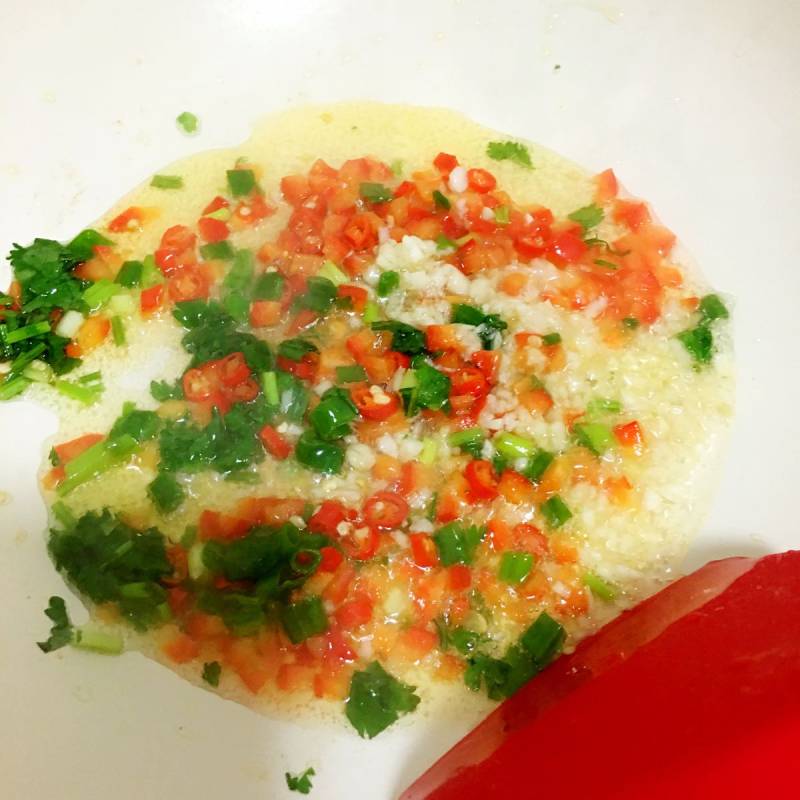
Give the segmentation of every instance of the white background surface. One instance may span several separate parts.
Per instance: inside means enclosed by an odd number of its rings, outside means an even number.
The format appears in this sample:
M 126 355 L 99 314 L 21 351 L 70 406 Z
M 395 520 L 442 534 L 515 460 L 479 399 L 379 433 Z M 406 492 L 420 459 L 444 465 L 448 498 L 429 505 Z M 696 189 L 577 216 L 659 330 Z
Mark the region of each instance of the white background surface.
M 298 102 L 372 99 L 453 107 L 488 125 L 539 141 L 596 171 L 611 165 L 630 191 L 650 199 L 663 221 L 679 234 L 717 288 L 734 297 L 739 368 L 738 415 L 714 510 L 690 559 L 796 547 L 800 436 L 798 361 L 800 281 L 800 100 L 800 5 L 789 0 L 575 2 L 410 0 L 399 2 L 144 0 L 122 3 L 0 0 L 0 251 L 38 235 L 65 239 L 96 217 L 128 189 L 177 156 L 245 139 L 257 116 Z M 39 442 L 53 422 L 16 402 L 0 408 L 0 488 L 14 499 L 0 509 L 0 651 L 0 795 L 18 800 L 235 797 L 239 800 L 288 797 L 282 772 L 316 765 L 315 798 L 390 798 L 462 733 L 443 721 L 425 732 L 389 731 L 373 743 L 268 721 L 196 689 L 135 655 L 106 660 L 72 652 L 43 657 L 33 644 L 48 628 L 41 612 L 50 593 L 65 591 L 45 556 L 41 530 L 44 519 L 35 486 Z M 186 108 L 201 116 L 202 134 L 190 139 L 178 133 L 173 118 Z

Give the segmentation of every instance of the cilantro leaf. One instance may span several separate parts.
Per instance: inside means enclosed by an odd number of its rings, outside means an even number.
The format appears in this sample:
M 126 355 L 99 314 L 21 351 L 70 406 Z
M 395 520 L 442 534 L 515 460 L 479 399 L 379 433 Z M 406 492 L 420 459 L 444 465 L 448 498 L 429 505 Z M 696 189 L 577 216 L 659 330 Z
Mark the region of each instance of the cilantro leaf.
M 704 365 L 710 363 L 712 359 L 714 345 L 713 334 L 707 322 L 703 322 L 692 328 L 677 334 L 677 338 L 692 357 L 696 366 Z
M 387 672 L 378 662 L 374 661 L 363 670 L 355 672 L 351 680 L 349 696 L 346 701 L 346 716 L 361 737 L 373 738 L 399 719 L 402 714 L 414 711 L 420 701 L 414 687 L 399 681 Z
M 301 774 L 293 776 L 288 772 L 284 773 L 287 785 L 290 791 L 295 791 L 302 794 L 308 794 L 313 787 L 310 778 L 316 775 L 314 768 L 310 767 Z
M 486 530 L 484 526 L 467 526 L 455 520 L 443 526 L 436 531 L 432 537 L 437 547 L 440 561 L 443 566 L 449 566 L 455 564 L 470 564 L 473 560 L 476 549 L 485 536 Z
M 49 541 L 49 549 L 58 570 L 64 572 L 77 589 L 95 603 L 115 602 L 124 617 L 139 629 L 145 629 L 164 620 L 168 615 L 165 591 L 159 581 L 172 574 L 173 569 L 167 557 L 164 537 L 157 529 L 137 530 L 125 524 L 105 509 L 102 513 L 87 512 L 73 526 L 62 531 L 52 529 Z
M 477 307 L 466 304 L 453 304 L 451 315 L 451 322 L 476 326 L 484 350 L 493 350 L 498 344 L 498 334 L 507 329 L 508 325 L 498 314 L 487 314 Z
M 499 161 L 505 160 L 509 160 L 519 165 L 529 169 L 534 169 L 528 149 L 525 145 L 512 141 L 493 141 L 488 143 L 487 148 L 487 154 L 491 159 Z
M 581 225 L 585 233 L 589 229 L 597 226 L 604 218 L 604 213 L 602 209 L 593 203 L 589 205 L 578 209 L 568 215 L 568 219 Z
M 221 664 L 217 661 L 213 661 L 204 663 L 202 674 L 202 678 L 205 682 L 214 687 L 218 687 L 221 674 Z
M 419 329 L 405 323 L 394 320 L 372 322 L 371 329 L 377 331 L 389 331 L 392 335 L 392 341 L 390 347 L 394 351 L 410 355 L 416 355 L 426 351 L 426 338 L 424 332 Z
M 48 653 L 70 644 L 73 636 L 73 628 L 69 619 L 64 600 L 58 596 L 52 596 L 49 600 L 48 608 L 44 611 L 53 623 L 49 637 L 46 641 L 36 643 L 43 652 Z
M 372 203 L 379 203 L 388 202 L 393 199 L 393 193 L 391 189 L 379 183 L 371 182 L 362 182 L 359 189 L 361 197 Z

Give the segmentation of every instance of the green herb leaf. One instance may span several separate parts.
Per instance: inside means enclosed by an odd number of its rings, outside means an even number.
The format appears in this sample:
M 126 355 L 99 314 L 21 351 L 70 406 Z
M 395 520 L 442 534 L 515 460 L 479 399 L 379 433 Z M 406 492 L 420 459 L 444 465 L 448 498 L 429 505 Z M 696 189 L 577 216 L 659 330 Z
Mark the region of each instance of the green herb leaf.
M 542 344 L 546 346 L 553 346 L 562 343 L 562 338 L 559 332 L 553 332 L 543 335 L 541 338 Z
M 585 232 L 592 228 L 597 226 L 604 218 L 604 213 L 601 207 L 594 204 L 590 204 L 574 211 L 568 215 L 568 219 L 581 225 Z
M 222 668 L 218 661 L 213 661 L 204 663 L 202 673 L 202 678 L 205 682 L 214 687 L 218 687 Z
M 559 495 L 553 495 L 539 507 L 549 527 L 555 529 L 560 527 L 565 523 L 573 516 L 572 512 L 564 502 Z
M 434 190 L 432 193 L 432 197 L 434 201 L 435 206 L 443 209 L 448 211 L 451 207 L 451 202 L 443 193 L 438 190 Z
M 170 473 L 160 472 L 154 480 L 148 485 L 147 489 L 148 495 L 161 513 L 169 513 L 176 510 L 183 502 L 185 497 L 185 491 L 181 484 Z
M 38 646 L 44 653 L 48 653 L 70 644 L 73 636 L 73 630 L 63 598 L 53 595 L 49 600 L 48 607 L 45 611 L 46 616 L 53 622 L 48 639 L 43 642 L 37 642 Z
M 278 272 L 268 272 L 259 276 L 256 280 L 253 290 L 253 298 L 257 300 L 276 300 L 280 299 L 283 293 L 285 284 L 285 278 Z
M 255 173 L 250 169 L 239 168 L 241 169 L 227 170 L 227 180 L 232 196 L 236 197 L 249 195 L 256 187 Z
M 188 111 L 184 111 L 176 117 L 176 122 L 183 131 L 188 134 L 193 134 L 197 132 L 199 125 L 199 121 L 196 115 Z
M 392 333 L 391 350 L 409 355 L 416 355 L 426 351 L 426 340 L 425 333 L 419 329 L 405 323 L 394 320 L 373 322 L 370 327 L 375 331 L 387 331 Z
M 344 461 L 344 450 L 339 444 L 321 439 L 313 431 L 305 431 L 298 440 L 295 447 L 295 458 L 300 464 L 317 472 L 325 474 L 336 474 L 340 472 Z
M 367 374 L 364 368 L 359 365 L 348 365 L 346 366 L 340 366 L 336 367 L 336 381 L 339 383 L 352 383 L 361 382 L 367 380 Z
M 136 288 L 140 286 L 142 277 L 143 265 L 141 261 L 125 261 L 115 279 L 116 283 L 127 288 Z
M 214 260 L 233 260 L 235 253 L 234 249 L 228 240 L 204 244 L 200 246 L 200 253 L 202 258 L 207 261 Z
M 694 360 L 696 366 L 707 364 L 711 362 L 714 350 L 714 343 L 713 334 L 707 322 L 699 324 L 695 327 L 679 333 L 676 338 L 678 339 Z
M 699 305 L 699 310 L 703 318 L 710 321 L 718 319 L 726 319 L 730 316 L 727 308 L 719 296 L 715 294 L 709 294 L 702 298 Z
M 300 308 L 311 310 L 319 314 L 324 314 L 331 308 L 337 296 L 337 288 L 333 282 L 323 277 L 315 276 L 308 279 L 306 292 L 298 297 L 298 304 Z
M 512 141 L 492 141 L 487 146 L 487 154 L 489 158 L 499 161 L 505 160 L 509 160 L 519 165 L 532 170 L 533 166 L 528 148 L 524 145 L 520 143 Z
M 284 607 L 281 612 L 281 621 L 288 637 L 293 644 L 299 644 L 309 638 L 324 633 L 328 628 L 328 619 L 319 596 L 313 595 Z
M 285 340 L 278 345 L 278 355 L 295 362 L 301 361 L 306 354 L 313 352 L 319 352 L 317 346 L 310 341 L 299 338 Z
M 443 566 L 449 566 L 455 564 L 471 564 L 473 560 L 476 549 L 485 536 L 486 530 L 484 526 L 467 526 L 457 521 L 444 525 L 436 531 L 432 537 L 437 547 L 440 561 Z
M 379 183 L 369 182 L 361 182 L 359 189 L 361 197 L 372 203 L 379 203 L 388 202 L 393 199 L 393 193 L 391 189 Z
M 179 378 L 174 384 L 170 384 L 166 381 L 151 381 L 150 388 L 151 395 L 157 402 L 163 402 L 173 399 L 184 399 L 184 394 L 181 380 Z
M 356 671 L 351 680 L 349 696 L 346 701 L 346 716 L 361 737 L 373 738 L 399 719 L 402 714 L 414 711 L 421 700 L 413 687 L 398 680 L 384 670 L 385 669 L 376 660 L 361 671 Z
M 288 772 L 285 773 L 286 784 L 290 791 L 295 791 L 302 794 L 308 794 L 313 787 L 310 778 L 316 775 L 314 768 L 310 767 L 301 774 L 293 776 Z

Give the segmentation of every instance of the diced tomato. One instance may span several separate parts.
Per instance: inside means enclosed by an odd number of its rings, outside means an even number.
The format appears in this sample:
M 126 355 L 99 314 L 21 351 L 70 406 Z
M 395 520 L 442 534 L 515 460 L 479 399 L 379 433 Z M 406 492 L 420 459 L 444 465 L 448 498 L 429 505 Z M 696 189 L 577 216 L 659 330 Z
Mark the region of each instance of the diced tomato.
M 598 204 L 603 205 L 611 201 L 617 196 L 618 188 L 618 184 L 616 176 L 612 169 L 607 169 L 595 176 L 594 180 L 596 186 L 594 199 Z
M 497 183 L 495 177 L 486 170 L 478 168 L 474 168 L 467 171 L 467 176 L 469 188 L 480 193 L 486 193 L 495 189 Z
M 553 407 L 553 400 L 550 394 L 544 389 L 532 389 L 524 392 L 519 395 L 520 402 L 527 410 L 544 415 Z
M 342 562 L 344 557 L 340 550 L 331 546 L 325 546 L 320 549 L 321 559 L 320 563 L 318 567 L 318 571 L 332 573 L 336 571 L 338 567 Z
M 367 595 L 363 594 L 345 603 L 337 609 L 334 615 L 341 628 L 345 630 L 351 630 L 367 623 L 372 619 L 373 611 L 373 602 Z
M 82 453 L 90 447 L 104 439 L 104 435 L 96 433 L 89 433 L 63 443 L 53 446 L 60 465 L 65 465 Z
M 491 500 L 498 496 L 498 481 L 490 461 L 475 459 L 468 463 L 464 471 L 465 477 L 469 485 L 469 492 L 470 498 L 476 501 Z
M 637 231 L 644 225 L 651 221 L 651 217 L 646 204 L 640 201 L 622 200 L 617 200 L 614 205 L 613 214 L 614 221 L 627 227 L 633 231 Z
M 188 265 L 196 262 L 195 248 L 197 236 L 186 226 L 180 224 L 167 229 L 162 236 L 160 246 L 155 253 L 155 263 L 166 276 L 173 270 L 179 267 Z
M 451 395 L 470 395 L 474 397 L 481 397 L 487 394 L 490 389 L 487 379 L 483 372 L 478 367 L 472 367 L 466 366 L 450 375 L 451 383 Z
M 379 491 L 366 500 L 363 507 L 363 518 L 368 525 L 383 529 L 390 529 L 399 527 L 405 520 L 409 513 L 409 506 L 405 499 L 398 494 L 387 491 Z
M 405 630 L 400 634 L 398 642 L 401 649 L 405 651 L 411 659 L 416 660 L 423 658 L 431 652 L 437 646 L 439 639 L 438 635 L 434 632 L 419 626 L 413 626 Z
M 540 529 L 533 525 L 521 523 L 513 527 L 513 546 L 517 549 L 524 550 L 533 554 L 538 557 L 542 557 L 547 554 L 549 547 L 549 539 L 542 533 Z
M 468 494 L 469 486 L 465 478 L 458 472 L 449 477 L 447 481 L 439 491 L 436 506 L 436 517 L 438 522 L 448 522 L 463 517 L 469 507 L 469 499 Z
M 146 215 L 143 209 L 138 207 L 131 206 L 109 222 L 108 226 L 108 230 L 116 233 L 120 233 L 140 230 Z
M 461 341 L 458 335 L 458 329 L 455 325 L 449 324 L 444 324 L 440 325 L 429 325 L 426 329 L 426 343 L 427 349 L 433 352 L 439 351 L 456 350 L 461 350 Z
M 276 210 L 274 207 L 267 204 L 262 196 L 255 194 L 246 202 L 242 202 L 238 204 L 234 212 L 234 219 L 246 225 L 251 225 L 274 214 Z
M 209 295 L 209 282 L 202 270 L 193 265 L 186 265 L 171 271 L 167 281 L 168 292 L 171 299 L 175 302 L 180 302 L 198 299 L 206 299 Z
M 371 391 L 371 387 L 364 384 L 360 384 L 351 390 L 351 397 L 361 416 L 365 419 L 377 421 L 381 421 L 390 418 L 398 409 L 401 404 L 397 395 L 381 389 L 377 396 Z
M 519 296 L 524 290 L 528 283 L 528 276 L 521 272 L 509 272 L 502 277 L 498 284 L 498 290 L 510 296 Z
M 162 646 L 162 652 L 171 660 L 176 663 L 185 663 L 192 660 L 198 656 L 200 652 L 200 644 L 184 633 L 178 633 L 171 639 Z
M 565 264 L 575 263 L 587 252 L 588 248 L 581 236 L 571 230 L 567 230 L 556 234 L 548 244 L 547 255 L 549 259 L 558 266 Z
M 329 536 L 334 537 L 338 536 L 337 526 L 342 522 L 350 519 L 350 513 L 346 507 L 338 501 L 330 500 L 324 500 L 320 507 L 311 517 L 308 521 L 308 527 L 310 531 L 317 533 L 323 533 Z
M 360 214 L 353 217 L 343 232 L 344 236 L 352 245 L 357 250 L 362 250 L 370 248 L 377 244 L 377 227 L 375 223 L 376 215 Z
M 338 287 L 337 293 L 339 298 L 346 298 L 350 300 L 354 310 L 360 312 L 364 310 L 368 299 L 368 294 L 365 288 L 347 284 L 343 284 Z
M 433 164 L 436 168 L 444 177 L 448 177 L 454 168 L 458 166 L 458 159 L 453 155 L 441 152 L 433 159 Z
M 100 315 L 96 315 L 88 318 L 84 321 L 77 333 L 75 341 L 80 348 L 82 354 L 86 354 L 101 344 L 109 334 L 111 327 L 111 322 L 107 317 Z
M 265 300 L 256 300 L 251 303 L 249 319 L 252 327 L 269 327 L 277 325 L 281 321 L 282 309 L 281 303 L 277 301 Z
M 167 601 L 173 616 L 179 616 L 184 613 L 188 605 L 189 600 L 191 596 L 187 590 L 179 586 L 173 586 L 167 590 Z
M 536 495 L 534 488 L 530 481 L 522 475 L 512 470 L 507 469 L 502 474 L 498 483 L 498 491 L 507 502 L 514 504 L 534 504 Z
M 213 243 L 222 241 L 228 238 L 230 230 L 226 222 L 210 217 L 202 217 L 198 222 L 198 228 L 201 238 L 208 243 Z
M 277 359 L 277 364 L 280 369 L 289 372 L 302 380 L 312 381 L 315 377 L 317 373 L 320 359 L 318 353 L 307 353 L 298 361 L 279 356 Z
M 644 443 L 644 436 L 640 425 L 636 419 L 627 423 L 621 424 L 614 427 L 613 432 L 620 445 L 627 447 L 641 447 Z
M 140 297 L 140 310 L 143 315 L 151 314 L 158 310 L 162 306 L 165 293 L 165 286 L 162 282 L 149 288 L 142 290 Z
M 270 670 L 257 651 L 254 642 L 250 639 L 234 639 L 226 653 L 226 660 L 234 670 L 251 693 L 258 694 L 270 678 Z M 282 669 L 289 665 L 282 665 Z
M 302 175 L 291 175 L 283 177 L 280 183 L 281 191 L 284 197 L 289 204 L 296 207 L 309 198 L 312 192 L 307 178 Z
M 225 624 L 219 616 L 211 615 L 198 611 L 193 611 L 186 619 L 184 623 L 184 627 L 187 634 L 195 640 L 205 640 L 212 639 L 224 636 L 227 631 Z
M 458 564 L 448 567 L 448 585 L 451 590 L 456 591 L 461 591 L 470 588 L 472 581 L 472 573 L 468 566 L 461 564 Z
M 265 425 L 259 432 L 259 436 L 266 449 L 271 455 L 277 459 L 282 460 L 286 459 L 292 452 L 292 445 L 273 427 L 269 425 Z
M 499 366 L 500 356 L 500 351 L 496 350 L 492 351 L 482 350 L 472 354 L 471 359 L 472 363 L 483 373 L 489 383 L 495 383 Z
M 438 563 L 438 553 L 435 543 L 431 537 L 425 533 L 416 532 L 409 535 L 414 562 L 419 566 L 424 568 L 435 567 Z
M 231 540 L 244 537 L 249 531 L 252 526 L 248 520 L 211 510 L 204 510 L 200 515 L 198 527 L 198 533 L 201 540 L 215 539 L 224 540 Z
M 287 329 L 287 333 L 291 335 L 298 333 L 316 322 L 318 318 L 317 313 L 309 309 L 304 309 L 297 313 Z

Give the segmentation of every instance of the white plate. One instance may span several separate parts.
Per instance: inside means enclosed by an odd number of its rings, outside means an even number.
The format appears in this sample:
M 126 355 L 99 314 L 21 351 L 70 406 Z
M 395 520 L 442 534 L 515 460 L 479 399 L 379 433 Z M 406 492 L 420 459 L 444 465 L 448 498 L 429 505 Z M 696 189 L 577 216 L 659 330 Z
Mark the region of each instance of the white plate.
M 797 346 L 800 341 L 800 235 L 800 110 L 795 83 L 800 73 L 800 6 L 790 0 L 571 2 L 381 2 L 149 0 L 134 2 L 29 0 L 5 5 L 0 36 L 3 81 L 0 85 L 0 250 L 38 235 L 65 239 L 101 213 L 128 189 L 179 155 L 244 139 L 257 116 L 292 103 L 361 98 L 453 107 L 483 123 L 542 142 L 596 171 L 611 165 L 628 188 L 650 200 L 665 223 L 679 234 L 718 289 L 734 297 L 739 368 L 738 417 L 712 516 L 691 555 L 692 564 L 725 554 L 795 547 L 800 426 Z M 0 488 L 13 498 L 0 509 L 0 600 L 4 622 L 0 643 L 0 714 L 5 738 L 0 754 L 3 795 L 18 800 L 114 798 L 267 798 L 288 796 L 282 772 L 316 765 L 315 798 L 389 798 L 464 732 L 442 721 L 423 732 L 390 731 L 371 743 L 267 720 L 180 682 L 173 674 L 133 654 L 108 660 L 67 651 L 45 658 L 33 644 L 47 629 L 42 610 L 50 593 L 65 591 L 45 556 L 41 527 L 45 519 L 34 481 L 40 439 L 52 430 L 53 422 L 23 403 L 0 407 Z M 190 140 L 177 131 L 173 118 L 187 108 L 201 116 L 202 134 Z

